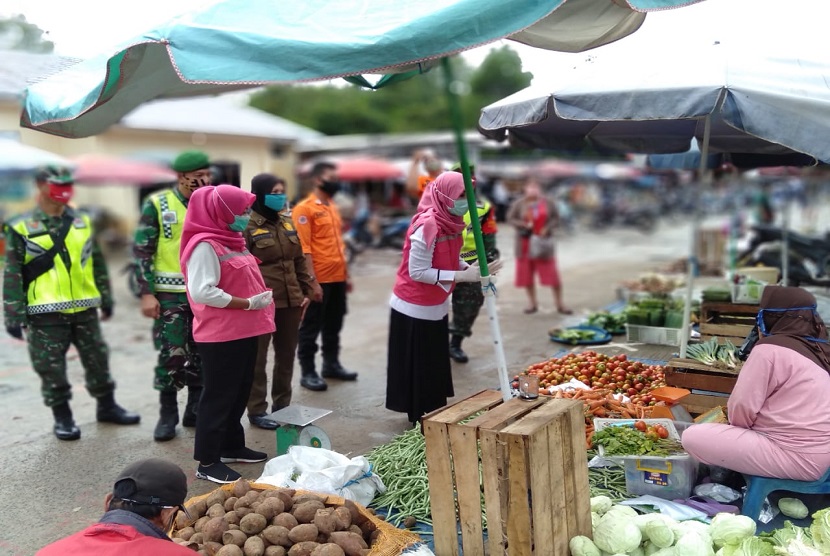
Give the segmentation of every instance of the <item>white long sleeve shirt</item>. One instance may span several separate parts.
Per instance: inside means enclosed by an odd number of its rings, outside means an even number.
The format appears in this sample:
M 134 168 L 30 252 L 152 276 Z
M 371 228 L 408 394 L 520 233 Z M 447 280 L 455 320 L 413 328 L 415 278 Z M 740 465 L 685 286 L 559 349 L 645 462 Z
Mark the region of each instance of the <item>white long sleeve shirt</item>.
M 410 237 L 410 248 L 408 264 L 408 271 L 411 278 L 416 281 L 432 285 L 437 285 L 446 291 L 450 290 L 451 285 L 455 279 L 455 271 L 449 270 L 440 270 L 432 267 L 435 244 L 428 245 L 424 239 L 423 228 L 418 228 Z M 434 321 L 441 320 L 448 314 L 450 301 L 448 297 L 442 304 L 427 306 L 414 304 L 400 299 L 393 292 L 390 301 L 390 307 L 398 312 L 417 319 Z M 468 266 L 464 261 L 459 258 L 459 270 L 462 270 Z
M 187 289 L 192 301 L 217 308 L 224 308 L 232 301 L 232 296 L 218 287 L 221 276 L 221 267 L 219 259 L 211 245 L 206 242 L 200 242 L 194 249 L 187 263 Z

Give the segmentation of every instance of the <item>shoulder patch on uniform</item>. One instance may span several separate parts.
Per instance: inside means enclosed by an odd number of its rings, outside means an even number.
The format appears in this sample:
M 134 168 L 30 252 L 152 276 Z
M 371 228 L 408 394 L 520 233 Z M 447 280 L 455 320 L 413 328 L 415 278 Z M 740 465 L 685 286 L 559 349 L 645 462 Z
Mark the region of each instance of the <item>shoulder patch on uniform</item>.
M 305 215 L 301 215 L 298 219 L 298 223 L 304 225 L 308 223 L 308 219 L 307 218 Z
M 85 219 L 81 217 L 76 217 L 73 221 L 73 226 L 76 228 L 80 229 L 85 228 L 87 227 L 87 223 Z
M 251 233 L 251 237 L 256 237 L 262 235 L 268 234 L 271 233 L 267 230 L 262 228 L 255 228 Z
M 294 231 L 295 229 L 293 223 L 290 221 L 283 221 L 283 228 L 288 231 Z
M 25 227 L 29 233 L 36 233 L 41 231 L 45 231 L 45 228 L 43 224 L 40 220 L 32 219 L 25 222 Z

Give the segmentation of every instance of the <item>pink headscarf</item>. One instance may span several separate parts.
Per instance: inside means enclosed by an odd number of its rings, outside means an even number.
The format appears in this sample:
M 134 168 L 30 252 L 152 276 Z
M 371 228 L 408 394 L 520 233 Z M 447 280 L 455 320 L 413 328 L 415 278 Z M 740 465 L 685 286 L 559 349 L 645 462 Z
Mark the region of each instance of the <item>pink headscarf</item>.
M 253 194 L 231 185 L 221 185 L 217 186 L 205 186 L 198 189 L 193 193 L 189 201 L 181 239 L 180 254 L 181 265 L 185 266 L 197 244 L 209 240 L 215 241 L 234 251 L 242 251 L 245 247 L 245 241 L 241 232 L 232 231 L 228 227 L 234 220 L 234 216 L 241 215 L 252 205 L 256 198 Z
M 464 191 L 463 175 L 457 172 L 444 172 L 428 185 L 423 194 L 418 206 L 418 211 L 412 221 L 411 230 L 415 230 L 419 227 L 423 227 L 425 243 L 430 246 L 439 236 L 454 235 L 461 233 L 465 227 L 463 217 L 452 215 L 448 210 L 454 200 L 460 197 Z

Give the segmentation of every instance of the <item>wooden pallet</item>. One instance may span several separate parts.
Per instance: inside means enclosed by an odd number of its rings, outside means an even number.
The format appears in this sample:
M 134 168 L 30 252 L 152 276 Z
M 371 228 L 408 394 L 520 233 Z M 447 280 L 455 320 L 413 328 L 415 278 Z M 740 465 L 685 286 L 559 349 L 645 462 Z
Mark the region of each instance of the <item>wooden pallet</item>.
M 701 414 L 715 407 L 726 406 L 729 396 L 720 396 L 698 393 L 693 393 L 703 391 L 730 394 L 734 388 L 737 381 L 737 372 L 732 373 L 706 365 L 697 361 L 688 359 L 675 358 L 670 360 L 665 370 L 666 385 L 693 390 L 692 394 L 683 398 L 680 403 L 690 414 Z
M 755 325 L 755 318 L 758 312 L 758 305 L 752 305 L 717 302 L 703 302 L 701 306 L 700 329 L 701 337 L 704 341 L 715 337 L 720 344 L 730 341 L 737 346 L 741 344 Z
M 423 420 L 436 554 L 457 556 L 459 551 L 457 530 L 460 524 L 462 548 L 464 554 L 568 556 L 570 539 L 575 535 L 591 535 L 590 491 L 586 464 L 583 406 L 581 402 L 543 397 L 530 401 L 515 398 L 503 403 L 500 392 L 487 390 L 427 415 Z M 487 552 L 485 548 L 482 508 L 482 485 L 487 523 Z

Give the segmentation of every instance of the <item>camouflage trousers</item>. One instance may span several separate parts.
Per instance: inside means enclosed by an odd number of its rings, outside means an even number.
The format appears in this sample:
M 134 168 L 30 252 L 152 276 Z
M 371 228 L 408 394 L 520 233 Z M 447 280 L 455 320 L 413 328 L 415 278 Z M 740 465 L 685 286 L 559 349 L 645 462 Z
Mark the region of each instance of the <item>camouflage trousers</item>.
M 71 315 L 59 314 L 38 315 L 30 317 L 27 337 L 29 352 L 33 368 L 42 380 L 41 390 L 46 406 L 53 407 L 69 401 L 72 397 L 71 387 L 67 375 L 66 355 L 70 345 L 75 345 L 85 372 L 85 385 L 91 396 L 98 398 L 113 392 L 115 384 L 110 375 L 108 363 L 108 348 L 102 336 L 96 309 L 91 309 Z
M 453 290 L 451 303 L 452 305 L 452 319 L 449 329 L 451 334 L 466 337 L 472 336 L 472 328 L 475 321 L 484 302 L 484 298 L 480 282 L 470 283 L 463 282 L 457 284 Z
M 162 294 L 158 296 L 162 315 L 154 321 L 153 332 L 154 346 L 159 352 L 154 378 L 154 388 L 159 391 L 174 392 L 186 386 L 201 389 L 202 383 L 201 362 L 192 335 L 193 316 L 185 294 Z

